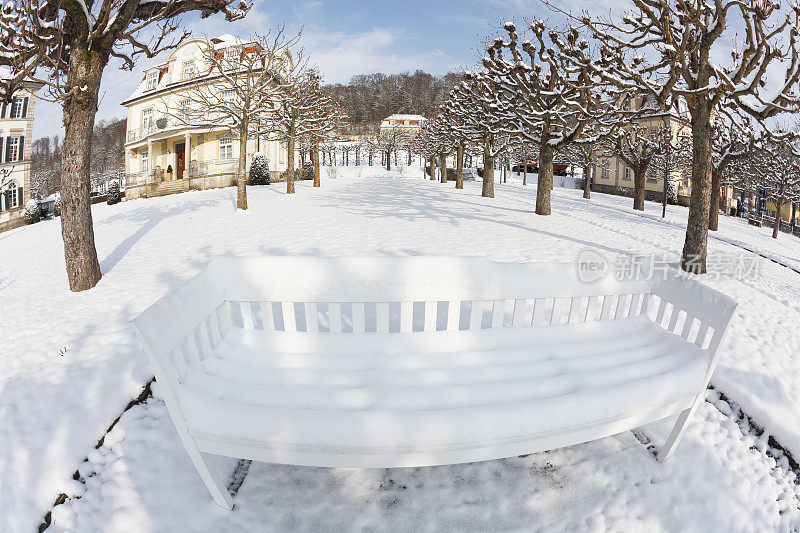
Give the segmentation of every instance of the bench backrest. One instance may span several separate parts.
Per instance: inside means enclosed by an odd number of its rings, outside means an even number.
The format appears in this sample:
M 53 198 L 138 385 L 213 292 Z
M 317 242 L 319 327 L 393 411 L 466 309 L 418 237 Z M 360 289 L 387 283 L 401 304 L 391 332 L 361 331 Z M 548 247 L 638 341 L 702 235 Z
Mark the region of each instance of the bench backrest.
M 317 333 L 380 333 L 532 326 L 615 319 L 646 314 L 650 319 L 703 349 L 716 353 L 736 304 L 733 300 L 702 284 L 668 272 L 667 279 L 619 280 L 610 275 L 589 284 L 580 281 L 575 263 L 500 263 L 481 257 L 350 257 L 334 258 L 279 256 L 251 258 L 216 257 L 198 276 L 154 304 L 133 322 L 138 332 L 148 346 L 156 365 L 156 378 L 180 383 L 188 368 L 196 365 L 219 343 L 226 330 L 232 326 L 255 329 Z

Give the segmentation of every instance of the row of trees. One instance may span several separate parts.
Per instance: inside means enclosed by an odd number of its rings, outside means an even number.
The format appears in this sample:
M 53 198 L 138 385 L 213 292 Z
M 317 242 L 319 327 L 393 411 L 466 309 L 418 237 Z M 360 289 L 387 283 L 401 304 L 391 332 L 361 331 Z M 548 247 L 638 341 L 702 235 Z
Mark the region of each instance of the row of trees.
M 95 189 L 114 180 L 118 180 L 124 173 L 124 147 L 126 131 L 126 120 L 122 119 L 100 120 L 94 127 L 92 144 L 90 148 L 90 188 Z M 62 149 L 61 138 L 57 135 L 52 137 L 45 137 L 34 140 L 31 147 L 31 197 L 44 198 L 60 189 L 60 184 Z
M 622 17 L 595 18 L 586 13 L 579 17 L 561 12 L 585 29 L 583 34 L 574 26 L 561 32 L 538 19 L 527 26 L 527 39 L 522 40 L 514 23 L 505 23 L 502 36 L 489 43 L 479 71 L 467 73 L 465 81 L 455 87 L 424 134 L 436 145 L 428 148 L 430 158 L 468 144 L 482 147 L 484 158 L 484 196 L 493 196 L 493 158 L 528 142 L 536 147 L 539 172 L 535 213 L 549 216 L 554 162 L 558 154 L 571 152 L 584 161 L 590 160 L 597 147 L 610 147 L 635 171 L 637 209 L 643 207 L 643 174 L 667 145 L 677 144 L 676 151 L 691 154 L 684 158 L 690 173 L 691 201 L 681 261 L 682 269 L 696 273 L 706 272 L 707 234 L 718 205 L 712 209 L 712 189 L 720 190 L 725 168 L 748 152 L 740 145 L 753 146 L 747 138 L 780 139 L 788 135 L 774 127 L 769 118 L 800 110 L 800 60 L 795 43 L 800 32 L 800 10 L 758 0 L 717 1 L 693 0 L 631 0 L 630 10 Z M 686 142 L 674 138 L 672 131 L 650 133 L 629 126 L 647 116 L 671 112 L 685 104 L 689 135 Z M 715 138 L 715 126 L 729 133 L 726 138 Z M 730 50 L 729 61 L 721 61 L 722 50 Z M 767 72 L 777 80 L 768 85 Z M 746 30 L 738 38 L 737 27 Z

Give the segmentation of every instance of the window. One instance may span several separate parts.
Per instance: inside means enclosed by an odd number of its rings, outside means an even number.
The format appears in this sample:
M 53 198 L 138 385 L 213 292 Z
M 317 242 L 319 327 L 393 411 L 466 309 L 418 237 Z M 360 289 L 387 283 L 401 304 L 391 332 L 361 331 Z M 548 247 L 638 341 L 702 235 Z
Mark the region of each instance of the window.
M 11 109 L 10 118 L 23 118 L 23 98 L 15 97 L 13 101 Z
M 10 209 L 20 206 L 21 198 L 19 197 L 18 190 L 17 186 L 15 182 L 10 182 L 7 189 L 4 193 L 6 205 L 5 204 L 5 209 Z
M 186 80 L 194 77 L 195 71 L 195 67 L 194 60 L 188 60 L 183 62 L 182 80 Z
M 7 157 L 6 162 L 13 162 L 21 160 L 20 145 L 20 137 L 10 137 L 8 141 L 7 153 L 6 154 Z
M 626 165 L 624 169 L 624 179 L 626 180 L 630 180 L 631 178 L 631 171 L 630 167 Z
M 609 178 L 610 176 L 610 166 L 608 160 L 604 160 L 602 163 L 602 177 L 605 178 Z
M 233 145 L 231 136 L 219 137 L 219 160 L 228 160 L 233 159 L 232 147 Z
M 142 172 L 146 172 L 149 171 L 149 152 L 146 150 L 141 152 L 141 163 L 140 168 Z
M 185 122 L 188 121 L 190 112 L 190 101 L 188 99 L 179 101 L 178 110 L 178 116 L 180 120 Z
M 153 109 L 149 108 L 142 111 L 142 128 L 145 132 L 149 132 L 152 128 L 153 124 Z
M 146 76 L 146 90 L 151 90 L 155 89 L 157 84 L 158 78 L 158 71 L 149 72 Z

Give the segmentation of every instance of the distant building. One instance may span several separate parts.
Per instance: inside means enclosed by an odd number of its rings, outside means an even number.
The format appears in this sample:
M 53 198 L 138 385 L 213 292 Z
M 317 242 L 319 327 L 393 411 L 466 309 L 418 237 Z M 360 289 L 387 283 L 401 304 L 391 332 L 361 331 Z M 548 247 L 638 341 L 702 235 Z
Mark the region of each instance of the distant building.
M 193 189 L 207 189 L 234 185 L 238 169 L 239 141 L 224 125 L 203 128 L 189 126 L 178 119 L 182 106 L 190 106 L 189 93 L 199 80 L 207 79 L 211 85 L 218 76 L 204 62 L 203 48 L 212 46 L 223 55 L 227 49 L 250 54 L 258 44 L 243 41 L 229 34 L 210 39 L 200 38 L 187 39 L 171 52 L 165 63 L 146 70 L 136 91 L 122 103 L 128 110 L 126 143 L 125 147 L 126 199 L 161 195 Z M 286 143 L 268 140 L 264 138 L 248 140 L 248 155 L 258 152 L 266 154 L 273 180 L 288 167 Z M 248 169 L 252 158 L 248 157 Z
M 3 103 L 0 107 L 0 232 L 22 224 L 22 212 L 26 203 L 31 197 L 30 190 L 31 150 L 36 94 L 43 84 L 36 82 L 28 81 L 14 94 L 11 103 Z
M 422 115 L 398 114 L 393 114 L 383 120 L 380 126 L 381 133 L 397 128 L 409 133 L 414 134 L 418 133 L 424 124 L 426 120 Z

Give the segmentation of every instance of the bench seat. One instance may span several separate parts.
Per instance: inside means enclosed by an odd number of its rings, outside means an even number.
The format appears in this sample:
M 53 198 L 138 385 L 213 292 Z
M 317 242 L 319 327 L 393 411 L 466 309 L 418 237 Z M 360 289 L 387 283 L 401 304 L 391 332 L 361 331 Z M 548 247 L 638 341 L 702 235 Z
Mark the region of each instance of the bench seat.
M 737 302 L 699 282 L 668 269 L 641 269 L 633 276 L 601 264 L 593 254 L 573 263 L 500 263 L 480 257 L 216 257 L 200 273 L 144 310 L 132 323 L 148 355 L 168 411 L 184 447 L 215 502 L 230 510 L 234 504 L 225 479 L 214 466 L 211 455 L 306 466 L 380 468 L 452 464 L 516 456 L 568 446 L 612 435 L 676 415 L 675 425 L 656 456 L 663 461 L 672 455 L 710 379 Z
M 204 451 L 213 451 L 215 441 L 227 447 L 232 442 L 260 450 L 255 458 L 263 460 L 273 454 L 283 463 L 316 465 L 315 452 L 343 455 L 337 466 L 367 467 L 414 466 L 463 462 L 464 450 L 473 449 L 473 461 L 508 456 L 506 447 L 531 440 L 637 416 L 660 418 L 663 408 L 673 412 L 689 407 L 703 383 L 709 363 L 707 353 L 640 316 L 603 323 L 594 322 L 538 327 L 355 335 L 348 333 L 313 336 L 304 333 L 233 328 L 202 364 L 187 375 L 177 396 L 189 430 Z

